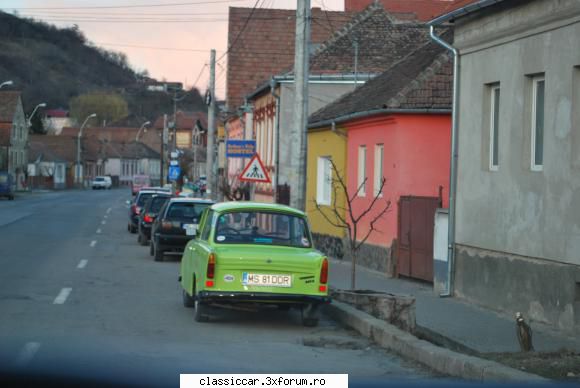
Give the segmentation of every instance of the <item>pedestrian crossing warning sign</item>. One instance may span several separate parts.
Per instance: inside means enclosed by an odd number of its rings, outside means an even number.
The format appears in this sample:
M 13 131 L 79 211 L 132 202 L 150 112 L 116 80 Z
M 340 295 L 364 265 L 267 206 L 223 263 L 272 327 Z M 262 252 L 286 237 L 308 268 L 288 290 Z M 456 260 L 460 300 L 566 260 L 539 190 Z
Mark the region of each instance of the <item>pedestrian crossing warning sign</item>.
M 247 166 L 244 169 L 239 178 L 241 181 L 260 182 L 270 183 L 271 181 L 263 164 L 257 152 L 251 159 Z

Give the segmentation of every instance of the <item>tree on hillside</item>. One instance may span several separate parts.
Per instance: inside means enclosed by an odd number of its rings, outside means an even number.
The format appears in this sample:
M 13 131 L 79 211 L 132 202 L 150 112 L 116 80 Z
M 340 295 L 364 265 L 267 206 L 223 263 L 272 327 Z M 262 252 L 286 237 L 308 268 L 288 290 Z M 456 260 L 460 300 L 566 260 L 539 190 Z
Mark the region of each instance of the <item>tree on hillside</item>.
M 128 114 L 128 105 L 124 98 L 119 95 L 110 93 L 90 93 L 81 95 L 70 100 L 70 116 L 76 119 L 80 124 L 84 121 L 86 117 L 93 113 L 97 113 L 97 122 L 100 124 L 111 122 L 127 116 Z
M 332 159 L 328 159 L 331 165 L 331 175 L 329 178 L 331 184 L 332 196 L 332 202 L 329 207 L 329 211 L 325 211 L 314 198 L 313 202 L 317 210 L 325 219 L 329 223 L 335 227 L 347 230 L 349 250 L 351 257 L 351 289 L 355 290 L 356 284 L 356 264 L 360 248 L 364 245 L 373 232 L 379 231 L 376 227 L 376 222 L 386 214 L 391 208 L 391 201 L 387 199 L 383 199 L 383 193 L 386 182 L 386 178 L 382 177 L 380 185 L 371 202 L 363 210 L 356 212 L 354 204 L 361 191 L 365 186 L 368 178 L 366 176 L 354 193 L 349 192 L 346 181 Z M 370 220 L 368 228 L 361 231 L 360 222 L 365 219 Z M 339 196 L 344 197 L 344 208 L 338 201 Z
M 40 112 L 37 112 L 30 120 L 30 125 L 31 123 L 30 129 L 33 133 L 38 134 L 45 134 L 46 132 L 44 125 L 42 121 Z

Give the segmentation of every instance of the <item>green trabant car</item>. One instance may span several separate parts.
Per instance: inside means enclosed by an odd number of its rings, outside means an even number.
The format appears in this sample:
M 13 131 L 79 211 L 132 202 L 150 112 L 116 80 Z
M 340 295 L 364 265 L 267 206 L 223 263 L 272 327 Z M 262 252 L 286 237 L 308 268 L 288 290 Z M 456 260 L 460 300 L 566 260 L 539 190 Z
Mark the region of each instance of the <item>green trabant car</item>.
M 208 305 L 214 304 L 225 305 L 251 304 L 256 305 L 275 305 L 282 309 L 296 307 L 301 309 L 303 325 L 316 326 L 318 322 L 318 305 L 331 302 L 328 293 L 328 259 L 321 253 L 313 248 L 312 240 L 306 216 L 303 212 L 282 205 L 250 202 L 226 202 L 212 205 L 204 211 L 195 238 L 188 242 L 181 261 L 180 280 L 183 291 L 183 302 L 186 307 L 195 307 L 195 321 L 207 321 Z

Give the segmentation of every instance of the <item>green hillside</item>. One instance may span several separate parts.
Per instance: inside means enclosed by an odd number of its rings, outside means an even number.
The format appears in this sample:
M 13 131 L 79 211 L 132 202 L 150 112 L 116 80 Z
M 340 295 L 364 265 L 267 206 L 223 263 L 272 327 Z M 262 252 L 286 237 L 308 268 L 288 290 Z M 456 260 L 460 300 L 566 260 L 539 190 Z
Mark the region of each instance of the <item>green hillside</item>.
M 102 91 L 116 92 L 122 95 L 128 103 L 130 112 L 152 120 L 160 113 L 173 111 L 172 95 L 164 93 L 155 93 L 145 92 L 140 85 L 141 76 L 130 67 L 124 54 L 93 46 L 78 28 L 58 28 L 43 22 L 22 18 L 0 11 L 0 81 L 13 80 L 15 89 L 22 90 L 25 110 L 29 111 L 40 102 L 46 102 L 49 108 L 67 108 L 71 98 L 87 92 Z M 180 108 L 187 110 L 205 109 L 202 98 L 196 90 L 180 103 Z

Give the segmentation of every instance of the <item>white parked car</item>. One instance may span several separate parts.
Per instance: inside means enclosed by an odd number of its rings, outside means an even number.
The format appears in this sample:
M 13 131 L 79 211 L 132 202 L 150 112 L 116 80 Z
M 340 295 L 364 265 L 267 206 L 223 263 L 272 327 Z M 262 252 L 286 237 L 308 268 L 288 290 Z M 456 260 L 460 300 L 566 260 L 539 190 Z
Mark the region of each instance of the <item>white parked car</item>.
M 112 181 L 110 177 L 108 176 L 98 176 L 92 181 L 91 185 L 93 190 L 100 189 L 111 189 L 112 185 Z

